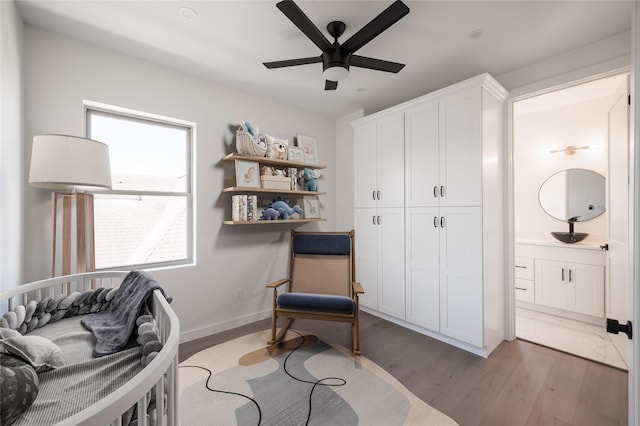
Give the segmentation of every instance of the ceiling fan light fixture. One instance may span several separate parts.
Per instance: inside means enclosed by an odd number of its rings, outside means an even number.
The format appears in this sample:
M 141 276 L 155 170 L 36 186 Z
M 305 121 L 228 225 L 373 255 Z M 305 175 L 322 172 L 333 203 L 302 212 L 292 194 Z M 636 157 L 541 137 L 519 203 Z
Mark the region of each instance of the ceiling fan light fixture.
M 347 78 L 349 74 L 349 69 L 345 67 L 337 65 L 334 65 L 327 68 L 323 72 L 323 76 L 325 80 L 333 81 L 337 82 L 343 80 Z

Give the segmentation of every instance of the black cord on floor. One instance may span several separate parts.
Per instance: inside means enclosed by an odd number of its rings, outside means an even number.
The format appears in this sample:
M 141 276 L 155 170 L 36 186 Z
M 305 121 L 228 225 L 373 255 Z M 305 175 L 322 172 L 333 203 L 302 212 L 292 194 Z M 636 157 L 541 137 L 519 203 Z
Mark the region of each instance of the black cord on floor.
M 289 330 L 297 334 L 301 337 L 301 341 L 299 345 L 290 352 L 286 357 L 284 361 L 283 366 L 285 372 L 288 376 L 297 381 L 304 383 L 312 384 L 313 386 L 309 394 L 309 408 L 305 426 L 308 426 L 311 417 L 312 405 L 312 397 L 313 393 L 317 386 L 328 386 L 332 387 L 337 386 L 343 386 L 347 383 L 345 379 L 334 377 L 329 377 L 320 379 L 316 381 L 309 381 L 295 377 L 287 370 L 287 362 L 290 356 L 297 350 L 305 343 L 305 337 L 300 333 L 291 329 Z M 330 383 L 322 383 L 328 380 L 335 380 L 339 383 L 328 384 Z
M 289 330 L 299 335 L 302 341 L 286 356 L 283 364 L 283 368 L 286 374 L 291 378 L 296 381 L 313 385 L 309 394 L 309 408 L 305 426 L 308 426 L 311 417 L 312 405 L 312 395 L 317 386 L 343 386 L 347 383 L 345 379 L 334 377 L 329 377 L 317 380 L 318 381 L 310 381 L 298 378 L 292 375 L 287 369 L 287 362 L 290 356 L 305 343 L 305 336 L 292 329 Z M 262 411 L 257 401 L 249 396 L 234 392 L 215 389 L 209 386 L 209 381 L 213 374 L 211 370 L 205 367 L 194 365 L 179 365 L 179 368 L 197 368 L 207 371 L 209 375 L 205 383 L 205 387 L 210 391 L 214 392 L 239 396 L 247 399 L 255 405 L 258 411 L 258 426 L 260 426 L 262 417 Z M 322 383 L 328 380 L 334 380 L 338 383 Z
M 238 396 L 245 398 L 252 402 L 256 407 L 258 411 L 258 421 L 257 425 L 260 426 L 262 417 L 262 412 L 258 402 L 249 396 L 239 393 L 234 392 L 215 389 L 209 386 L 209 381 L 213 374 L 211 370 L 205 367 L 194 365 L 179 365 L 179 368 L 196 368 L 201 369 L 207 371 L 209 375 L 206 380 L 205 385 L 206 388 L 211 391 L 214 392 L 226 394 Z

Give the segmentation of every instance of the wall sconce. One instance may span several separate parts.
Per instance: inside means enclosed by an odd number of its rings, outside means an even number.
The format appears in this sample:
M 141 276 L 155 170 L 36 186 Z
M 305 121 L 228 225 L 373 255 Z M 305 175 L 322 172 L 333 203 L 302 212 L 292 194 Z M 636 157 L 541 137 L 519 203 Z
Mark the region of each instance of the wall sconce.
M 589 149 L 589 146 L 576 147 L 572 145 L 571 145 L 569 146 L 568 146 L 563 149 L 557 150 L 552 150 L 548 153 L 555 154 L 553 153 L 564 152 L 567 156 L 574 155 L 578 149 Z

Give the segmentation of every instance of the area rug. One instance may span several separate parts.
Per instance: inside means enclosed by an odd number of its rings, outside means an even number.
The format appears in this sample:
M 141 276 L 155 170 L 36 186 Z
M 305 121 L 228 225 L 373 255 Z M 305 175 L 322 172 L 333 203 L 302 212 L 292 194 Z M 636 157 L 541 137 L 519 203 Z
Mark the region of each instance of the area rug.
M 180 403 L 179 414 L 181 426 L 230 425 L 248 426 L 253 425 L 378 425 L 382 426 L 411 425 L 448 426 L 457 424 L 447 416 L 420 400 L 389 374 L 364 356 L 353 356 L 349 349 L 325 342 L 308 333 L 292 330 L 287 332 L 281 344 L 266 346 L 271 331 L 267 330 L 247 335 L 201 351 L 180 364 L 179 373 Z

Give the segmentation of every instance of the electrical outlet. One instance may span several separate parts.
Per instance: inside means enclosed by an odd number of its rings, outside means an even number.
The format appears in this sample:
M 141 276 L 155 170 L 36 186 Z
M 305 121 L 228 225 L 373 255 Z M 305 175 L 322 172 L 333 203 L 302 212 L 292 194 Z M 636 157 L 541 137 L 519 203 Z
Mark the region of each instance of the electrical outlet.
M 241 301 L 243 298 L 243 289 L 239 288 L 237 289 L 236 290 L 236 301 Z

